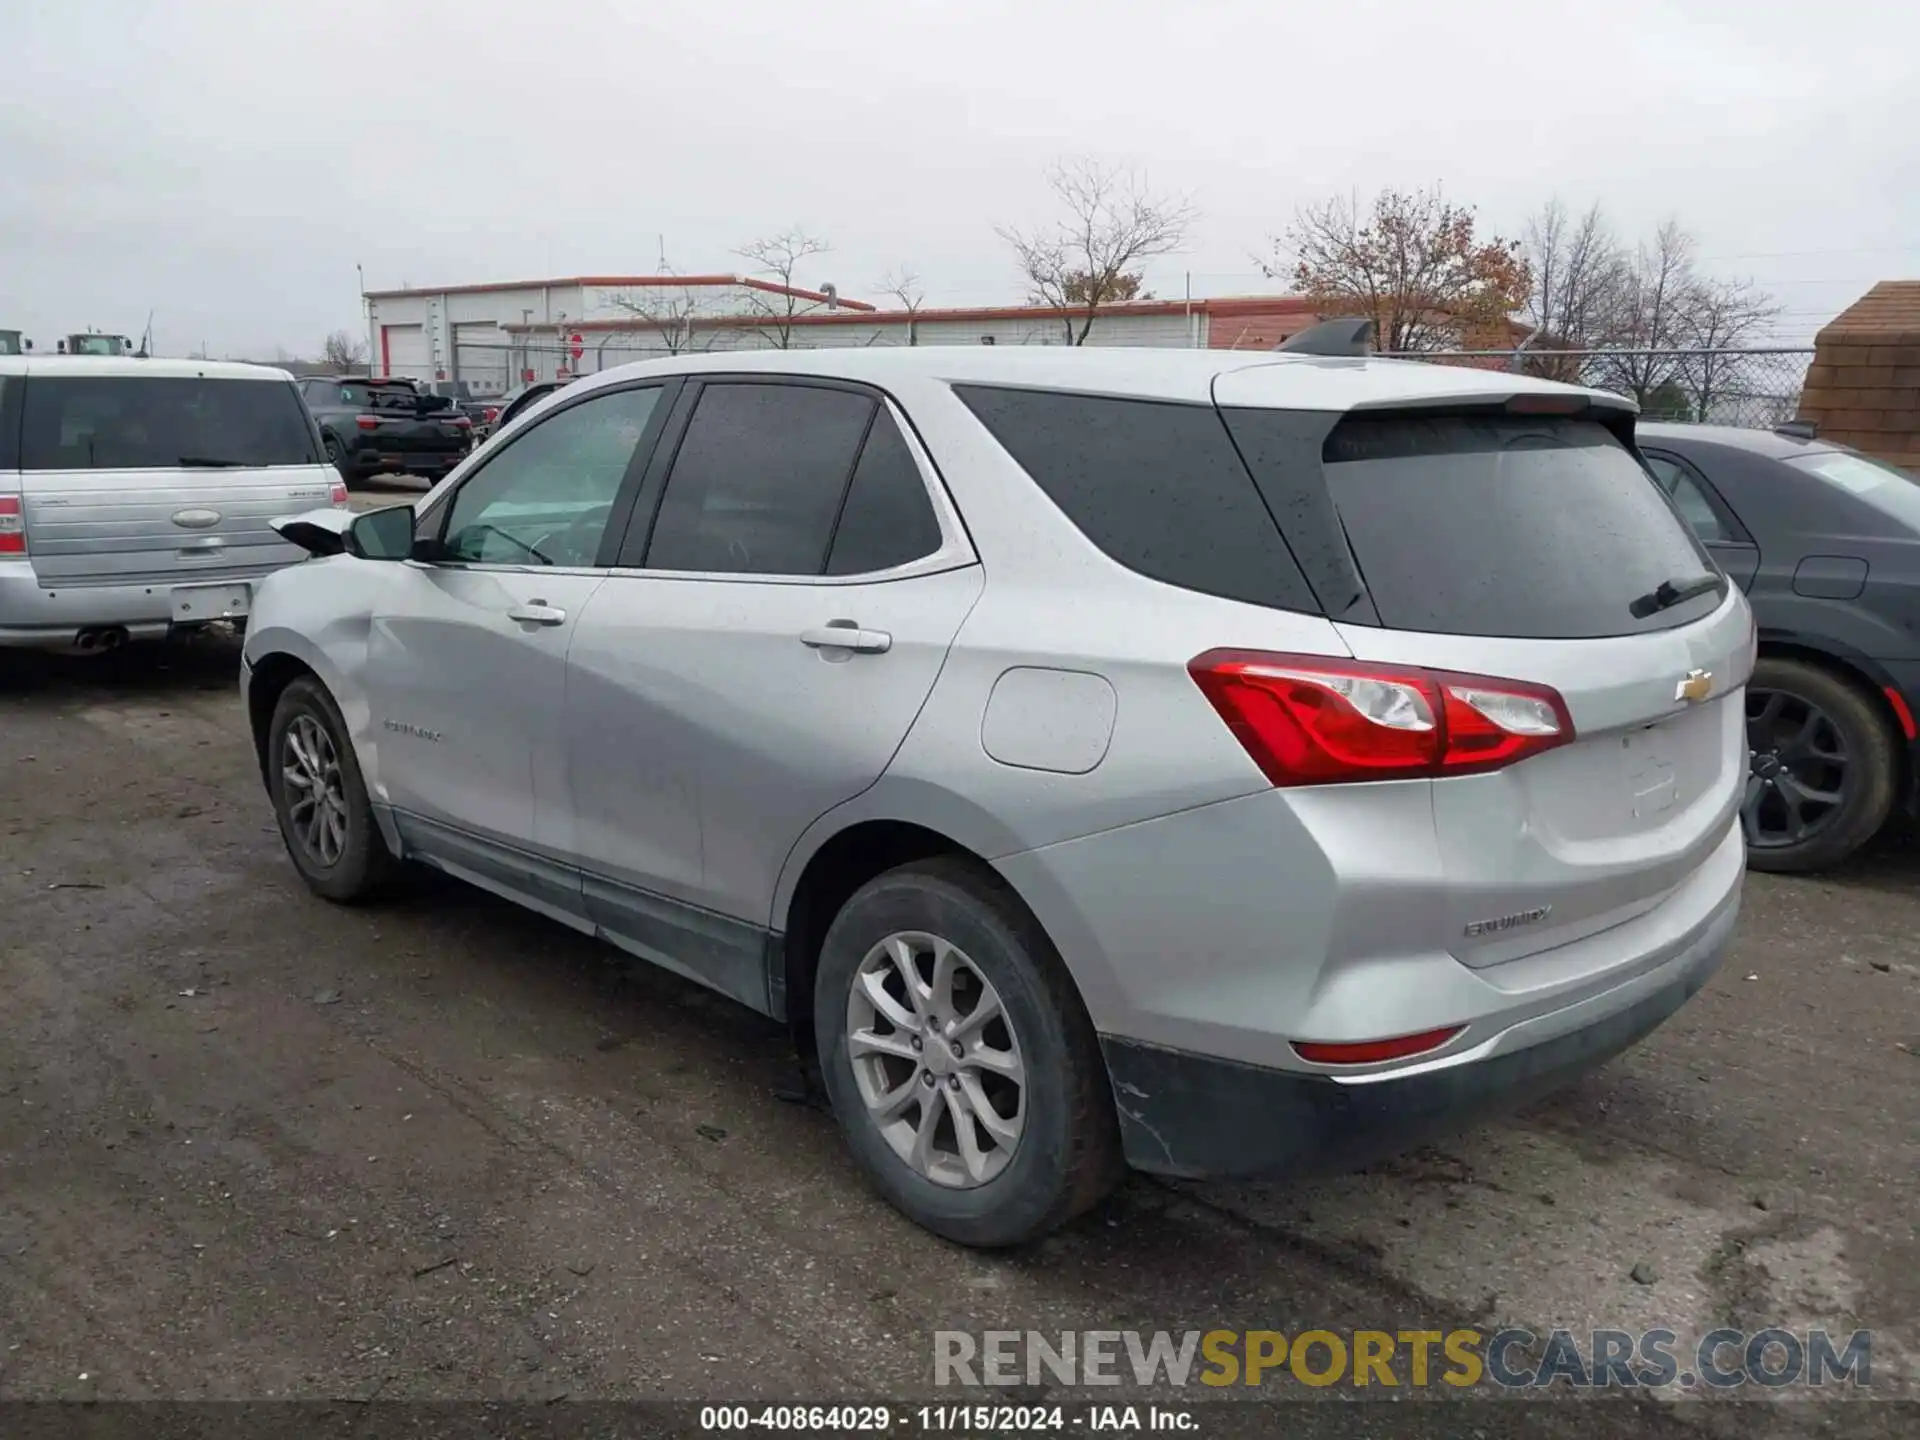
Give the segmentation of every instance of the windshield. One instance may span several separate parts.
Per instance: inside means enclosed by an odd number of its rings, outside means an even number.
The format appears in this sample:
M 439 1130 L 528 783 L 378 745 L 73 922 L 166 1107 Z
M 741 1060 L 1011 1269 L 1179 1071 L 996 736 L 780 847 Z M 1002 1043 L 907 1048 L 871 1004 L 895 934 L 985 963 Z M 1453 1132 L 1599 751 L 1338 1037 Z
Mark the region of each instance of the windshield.
M 1883 512 L 1920 530 L 1920 481 L 1907 472 L 1854 452 L 1831 450 L 1795 457 L 1784 463 L 1813 474 L 1856 495 Z
M 79 336 L 71 342 L 70 353 L 81 355 L 102 356 L 116 356 L 123 353 L 119 337 L 101 336 Z

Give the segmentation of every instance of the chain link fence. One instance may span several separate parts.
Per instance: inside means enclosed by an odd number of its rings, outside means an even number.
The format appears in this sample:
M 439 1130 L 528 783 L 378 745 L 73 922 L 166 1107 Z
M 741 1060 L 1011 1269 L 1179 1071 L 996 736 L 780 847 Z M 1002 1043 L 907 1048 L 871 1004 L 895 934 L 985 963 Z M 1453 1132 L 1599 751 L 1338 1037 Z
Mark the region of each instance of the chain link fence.
M 1517 350 L 1406 352 L 1399 357 L 1427 362 L 1511 371 L 1624 394 L 1638 401 L 1643 419 L 1770 428 L 1795 418 L 1806 373 L 1815 356 L 1811 348 L 1546 350 L 1523 347 Z

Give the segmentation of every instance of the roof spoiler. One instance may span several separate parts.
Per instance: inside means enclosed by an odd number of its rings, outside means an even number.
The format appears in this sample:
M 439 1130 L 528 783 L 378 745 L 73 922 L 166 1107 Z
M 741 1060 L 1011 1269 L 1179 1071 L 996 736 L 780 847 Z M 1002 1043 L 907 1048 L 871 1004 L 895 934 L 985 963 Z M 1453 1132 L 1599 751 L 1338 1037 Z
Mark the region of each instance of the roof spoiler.
M 1375 325 L 1372 320 L 1347 318 L 1327 321 L 1312 326 L 1296 334 L 1276 347 L 1276 351 L 1327 357 L 1364 357 L 1372 353 Z
M 1812 421 L 1797 419 L 1780 423 L 1773 428 L 1775 433 L 1792 438 L 1809 441 L 1818 438 L 1817 424 Z

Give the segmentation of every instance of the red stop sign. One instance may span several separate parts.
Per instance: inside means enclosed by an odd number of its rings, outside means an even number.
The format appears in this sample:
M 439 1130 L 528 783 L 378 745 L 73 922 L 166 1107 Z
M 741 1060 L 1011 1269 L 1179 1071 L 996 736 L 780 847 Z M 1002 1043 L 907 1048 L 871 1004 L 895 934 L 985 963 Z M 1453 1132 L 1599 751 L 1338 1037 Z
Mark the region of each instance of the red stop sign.
M 583 357 L 583 338 L 578 332 L 569 336 L 569 347 L 572 358 L 577 361 Z

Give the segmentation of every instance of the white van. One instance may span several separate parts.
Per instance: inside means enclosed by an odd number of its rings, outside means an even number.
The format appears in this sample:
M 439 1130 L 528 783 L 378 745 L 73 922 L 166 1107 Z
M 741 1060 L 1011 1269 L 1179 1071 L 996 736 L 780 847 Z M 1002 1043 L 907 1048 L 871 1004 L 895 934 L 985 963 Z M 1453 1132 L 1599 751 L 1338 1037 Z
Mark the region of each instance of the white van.
M 346 506 L 347 490 L 324 457 L 317 429 L 291 375 L 277 368 L 224 362 L 30 354 L 0 357 L 0 647 L 95 651 L 215 620 L 245 620 L 254 581 L 305 556 L 271 529 L 270 520 L 325 505 Z

